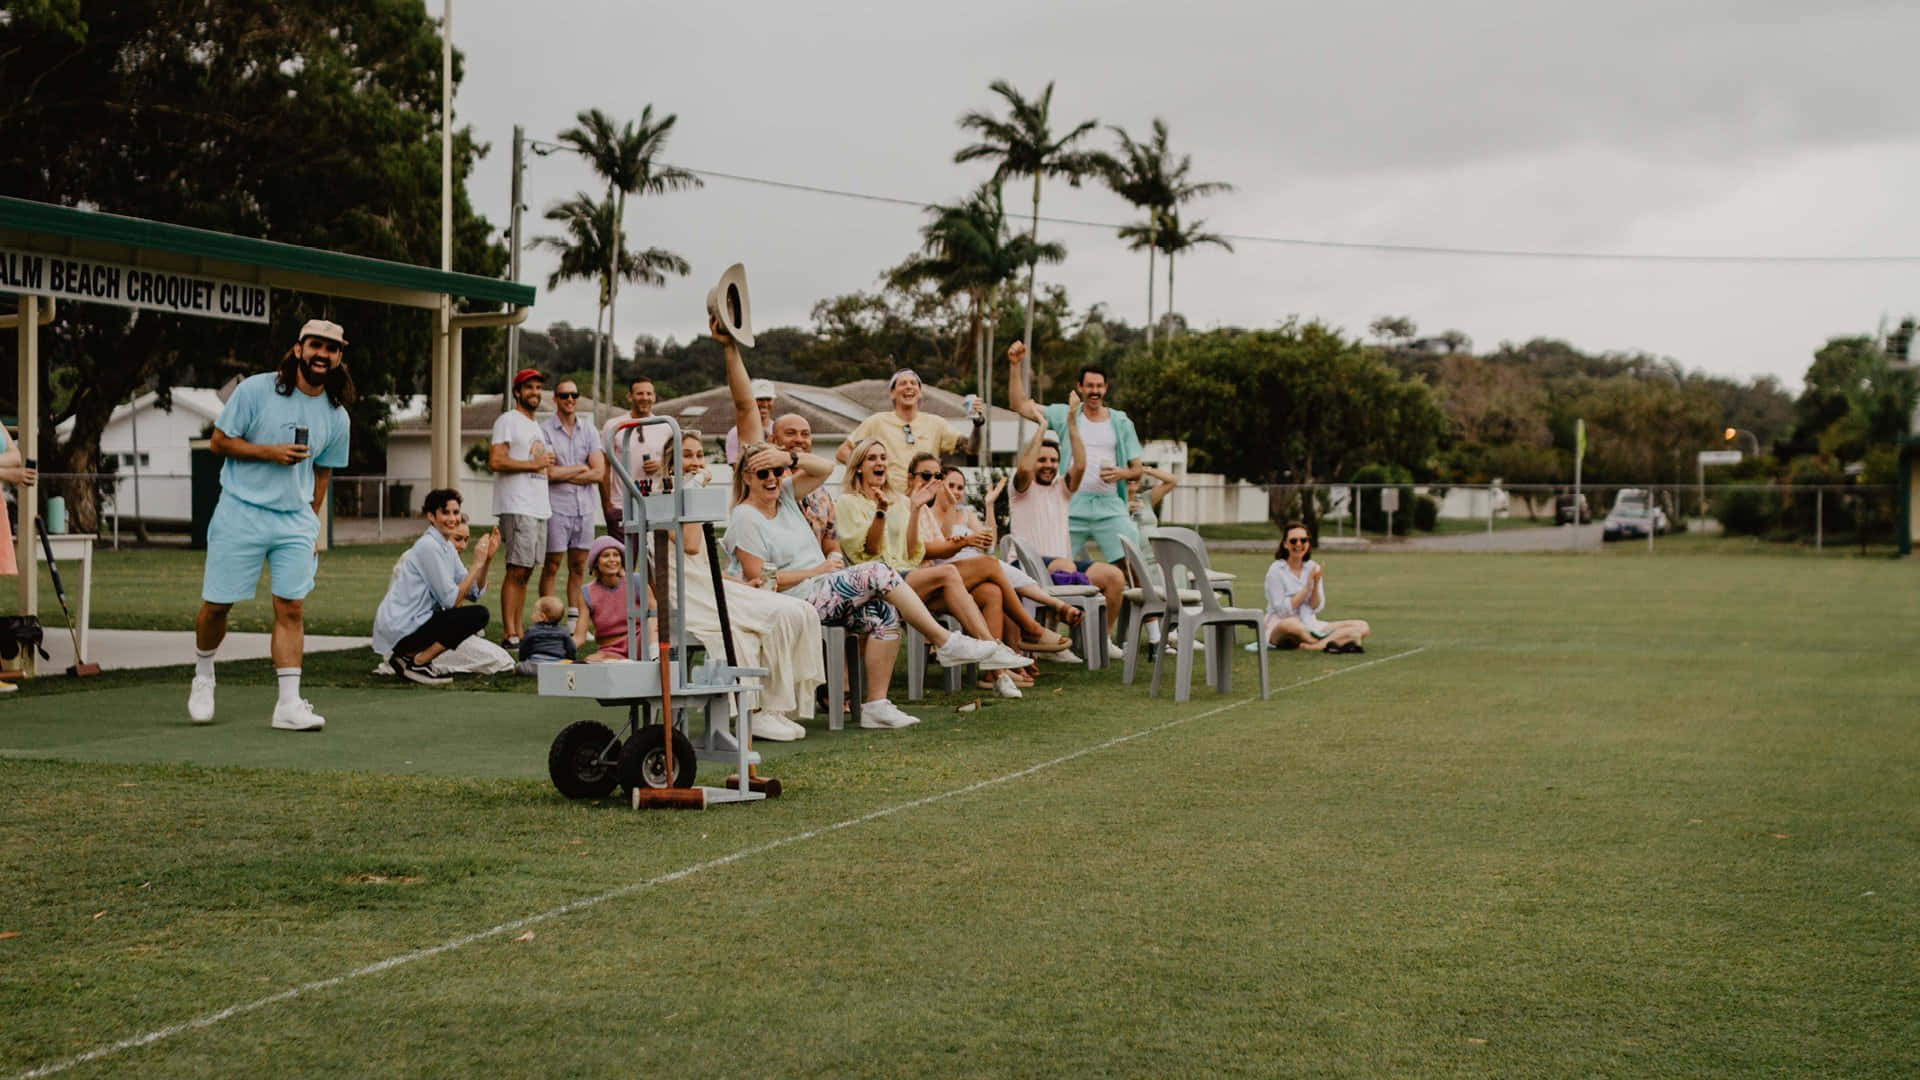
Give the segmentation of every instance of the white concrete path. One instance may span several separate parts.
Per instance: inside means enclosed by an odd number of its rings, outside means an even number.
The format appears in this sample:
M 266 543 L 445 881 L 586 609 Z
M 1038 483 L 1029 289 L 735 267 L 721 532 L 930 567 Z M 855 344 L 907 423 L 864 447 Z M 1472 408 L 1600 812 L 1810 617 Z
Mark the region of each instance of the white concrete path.
M 93 627 L 88 644 L 93 654 L 87 658 L 109 670 L 191 664 L 194 659 L 193 631 L 145 631 Z M 38 661 L 41 677 L 60 676 L 74 661 L 72 640 L 66 627 L 56 623 L 45 627 L 45 649 L 52 659 Z M 220 661 L 267 658 L 270 654 L 270 634 L 230 632 L 223 643 L 217 656 Z M 366 649 L 370 666 L 373 660 L 368 637 L 324 636 L 309 634 L 304 641 L 308 653 L 354 648 Z

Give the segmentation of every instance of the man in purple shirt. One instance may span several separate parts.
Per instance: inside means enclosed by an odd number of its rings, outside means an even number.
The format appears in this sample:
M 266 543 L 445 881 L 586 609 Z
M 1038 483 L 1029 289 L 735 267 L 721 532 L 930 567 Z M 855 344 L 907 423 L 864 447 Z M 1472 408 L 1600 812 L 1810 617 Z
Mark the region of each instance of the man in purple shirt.
M 574 380 L 563 380 L 554 389 L 555 413 L 540 424 L 541 435 L 555 462 L 546 469 L 551 516 L 547 520 L 547 551 L 540 581 L 540 596 L 554 595 L 553 586 L 564 554 L 568 565 L 567 605 L 577 611 L 582 605 L 582 587 L 587 570 L 587 553 L 594 539 L 594 508 L 606 465 L 598 431 L 577 415 L 579 392 Z

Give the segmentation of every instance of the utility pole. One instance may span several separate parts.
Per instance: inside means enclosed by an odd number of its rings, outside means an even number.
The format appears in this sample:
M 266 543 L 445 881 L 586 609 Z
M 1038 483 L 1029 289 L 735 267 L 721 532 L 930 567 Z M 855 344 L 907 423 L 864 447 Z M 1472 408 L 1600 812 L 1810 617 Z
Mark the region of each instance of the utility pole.
M 509 279 L 517 283 L 520 279 L 520 261 L 523 244 L 521 230 L 523 206 L 523 184 L 525 139 L 523 125 L 515 125 L 513 131 L 511 196 L 512 200 L 509 229 L 510 247 Z M 519 339 L 520 329 L 517 325 L 508 328 L 507 358 L 502 406 L 503 414 L 511 398 L 511 380 L 518 369 Z

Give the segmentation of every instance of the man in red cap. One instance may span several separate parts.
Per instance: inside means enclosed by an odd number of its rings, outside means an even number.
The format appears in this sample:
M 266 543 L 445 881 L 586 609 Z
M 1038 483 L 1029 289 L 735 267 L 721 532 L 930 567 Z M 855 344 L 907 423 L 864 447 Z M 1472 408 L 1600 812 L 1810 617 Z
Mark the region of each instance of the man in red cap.
M 513 381 L 513 407 L 503 412 L 492 427 L 489 467 L 494 474 L 493 507 L 497 520 L 506 570 L 501 592 L 504 646 L 510 651 L 518 647 L 524 623 L 524 600 L 531 569 L 543 563 L 547 545 L 546 519 L 551 515 L 546 470 L 556 461 L 533 417 L 543 398 L 543 376 L 534 368 L 519 370 Z

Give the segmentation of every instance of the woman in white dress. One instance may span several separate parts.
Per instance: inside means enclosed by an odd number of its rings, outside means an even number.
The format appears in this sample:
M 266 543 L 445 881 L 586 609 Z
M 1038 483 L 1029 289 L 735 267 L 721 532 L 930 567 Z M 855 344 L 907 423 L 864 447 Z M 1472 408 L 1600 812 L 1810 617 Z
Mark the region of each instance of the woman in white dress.
M 820 620 L 811 603 L 723 578 L 736 662 L 743 667 L 764 667 L 770 673 L 759 681 L 757 706 L 748 723 L 753 738 L 789 742 L 806 737 L 807 729 L 793 717 L 810 718 L 814 711 L 815 689 L 825 683 Z M 680 545 L 685 574 L 687 628 L 715 659 L 725 656 L 719 613 L 702 531 L 686 528 Z M 683 483 L 704 488 L 708 478 L 702 440 L 697 432 L 684 432 L 681 441 Z
M 1370 625 L 1364 620 L 1325 621 L 1318 616 L 1327 603 L 1322 567 L 1309 557 L 1311 542 L 1309 532 L 1303 523 L 1291 522 L 1283 531 L 1283 539 L 1265 578 L 1266 610 L 1264 630 L 1271 646 L 1335 653 L 1362 653 L 1364 640 L 1370 633 Z

